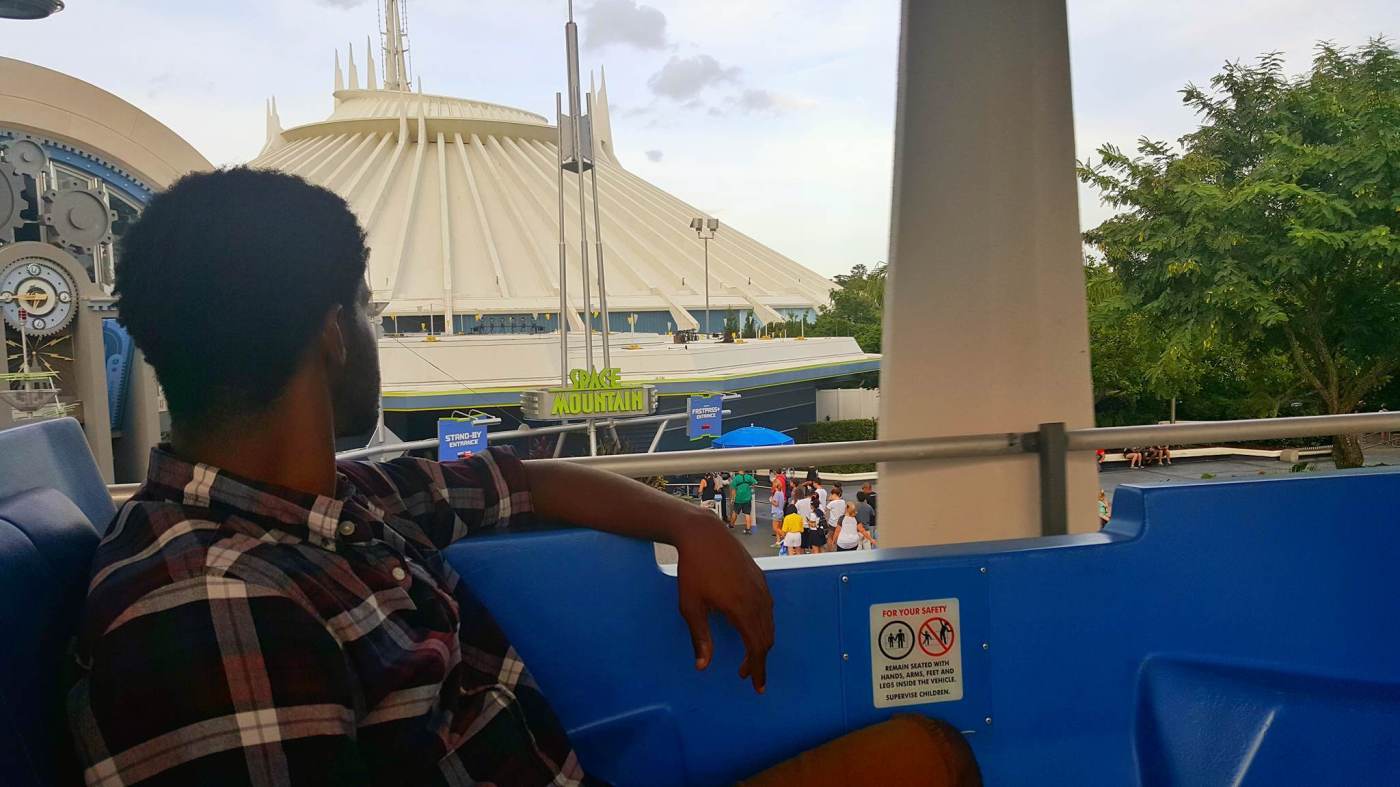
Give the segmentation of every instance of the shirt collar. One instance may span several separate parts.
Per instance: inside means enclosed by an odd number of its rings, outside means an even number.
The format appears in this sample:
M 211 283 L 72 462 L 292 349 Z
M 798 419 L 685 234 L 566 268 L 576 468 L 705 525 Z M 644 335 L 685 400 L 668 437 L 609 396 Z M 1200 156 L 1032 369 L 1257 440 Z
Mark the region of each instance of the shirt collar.
M 152 449 L 143 498 L 177 502 L 186 506 L 212 509 L 237 514 L 265 526 L 269 525 L 298 541 L 305 541 L 334 551 L 340 522 L 348 504 L 357 493 L 352 483 L 342 473 L 337 473 L 337 488 L 333 498 L 245 478 L 206 463 L 192 463 L 177 456 L 164 444 Z

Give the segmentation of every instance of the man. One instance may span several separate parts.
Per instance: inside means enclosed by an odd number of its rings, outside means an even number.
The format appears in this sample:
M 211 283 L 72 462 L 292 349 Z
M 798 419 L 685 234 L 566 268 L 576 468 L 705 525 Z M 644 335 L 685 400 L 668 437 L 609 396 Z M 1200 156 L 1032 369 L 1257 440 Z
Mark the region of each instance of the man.
M 878 510 L 877 495 L 870 482 L 865 482 L 862 486 L 860 492 L 865 495 L 865 501 L 869 504 L 872 509 Z
M 863 490 L 856 493 L 855 516 L 857 522 L 871 532 L 873 538 L 879 539 L 875 529 L 875 511 L 869 500 L 869 495 Z
M 744 470 L 738 470 L 731 482 L 734 492 L 734 510 L 732 517 L 735 522 L 741 513 L 745 522 L 743 531 L 744 535 L 752 534 L 754 525 L 753 504 L 753 491 L 756 480 L 755 476 Z
M 148 480 L 119 514 L 97 552 L 77 650 L 82 674 L 70 697 L 70 721 L 89 784 L 572 784 L 589 783 L 557 718 L 489 612 L 467 592 L 438 550 L 463 537 L 527 524 L 536 516 L 677 546 L 680 608 L 692 634 L 697 669 L 708 667 L 712 651 L 707 613 L 719 611 L 740 631 L 747 651 L 739 673 L 764 690 L 765 656 L 773 641 L 771 602 L 762 573 L 713 517 L 679 500 L 618 476 L 559 462 L 523 462 L 496 448 L 462 461 L 335 462 L 334 439 L 374 428 L 380 394 L 375 320 L 366 283 L 365 237 L 343 199 L 293 176 L 237 169 L 187 176 L 153 200 L 125 237 L 116 277 L 119 318 L 155 369 L 171 409 L 171 442 L 152 451 Z

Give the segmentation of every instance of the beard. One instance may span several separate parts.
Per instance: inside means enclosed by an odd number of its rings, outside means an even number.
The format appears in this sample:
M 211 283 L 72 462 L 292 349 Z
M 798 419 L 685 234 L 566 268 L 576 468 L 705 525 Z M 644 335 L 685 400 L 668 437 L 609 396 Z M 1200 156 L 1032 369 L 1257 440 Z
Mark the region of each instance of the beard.
M 375 332 L 365 315 L 357 315 L 346 329 L 346 363 L 332 393 L 337 438 L 365 435 L 377 426 L 380 403 L 380 375 Z

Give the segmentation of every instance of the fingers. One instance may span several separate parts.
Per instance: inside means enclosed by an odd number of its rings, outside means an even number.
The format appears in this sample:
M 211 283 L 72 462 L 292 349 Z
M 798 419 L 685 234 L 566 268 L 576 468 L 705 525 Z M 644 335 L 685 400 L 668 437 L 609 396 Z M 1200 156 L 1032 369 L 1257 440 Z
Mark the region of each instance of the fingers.
M 745 646 L 745 657 L 739 668 L 739 676 L 751 680 L 756 691 L 762 694 L 766 687 L 766 656 L 772 645 L 771 617 L 765 622 L 763 615 L 757 608 L 751 607 L 743 613 L 727 613 L 726 617 L 740 634 Z
M 706 610 L 702 604 L 687 602 L 683 594 L 680 611 L 689 628 L 695 655 L 695 665 L 697 670 L 703 670 L 707 668 L 711 660 L 713 648 Z

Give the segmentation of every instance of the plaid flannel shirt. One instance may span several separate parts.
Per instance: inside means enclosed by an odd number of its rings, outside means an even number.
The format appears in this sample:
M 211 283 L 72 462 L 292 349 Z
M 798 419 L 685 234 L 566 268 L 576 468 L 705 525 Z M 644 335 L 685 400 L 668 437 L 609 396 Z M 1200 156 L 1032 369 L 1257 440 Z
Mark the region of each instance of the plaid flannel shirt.
M 139 783 L 179 785 L 424 784 L 575 785 L 587 781 L 558 720 L 500 628 L 442 558 L 439 549 L 470 534 L 522 524 L 532 513 L 524 466 L 509 452 L 493 449 L 462 462 L 444 463 L 408 458 L 382 463 L 340 462 L 335 497 L 308 494 L 247 480 L 155 450 L 145 485 L 120 511 L 97 552 L 76 650 L 81 676 L 69 697 L 69 716 L 87 784 L 109 787 Z

